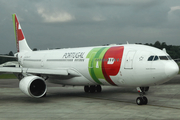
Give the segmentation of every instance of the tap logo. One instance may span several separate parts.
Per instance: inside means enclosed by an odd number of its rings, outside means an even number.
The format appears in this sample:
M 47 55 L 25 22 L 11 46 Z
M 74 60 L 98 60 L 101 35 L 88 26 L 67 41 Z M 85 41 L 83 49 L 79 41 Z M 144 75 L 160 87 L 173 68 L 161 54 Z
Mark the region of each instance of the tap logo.
M 118 73 L 120 69 L 124 48 L 123 46 L 116 46 L 112 47 L 105 47 L 95 48 L 91 50 L 88 54 L 86 58 L 90 58 L 89 59 L 88 69 L 91 76 L 94 81 L 99 84 L 102 84 L 101 80 L 106 80 L 109 84 L 114 85 L 116 85 L 112 80 L 110 77 L 111 76 L 116 76 Z

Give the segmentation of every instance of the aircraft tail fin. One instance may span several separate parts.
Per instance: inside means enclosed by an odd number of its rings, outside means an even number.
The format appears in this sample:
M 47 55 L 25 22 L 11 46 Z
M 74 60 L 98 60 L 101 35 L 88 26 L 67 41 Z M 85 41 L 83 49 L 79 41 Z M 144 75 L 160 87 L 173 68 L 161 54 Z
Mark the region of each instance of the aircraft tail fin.
M 15 37 L 16 41 L 17 52 L 30 51 L 32 51 L 29 47 L 27 43 L 24 35 L 19 22 L 17 17 L 16 14 L 13 14 L 12 16 L 14 28 Z

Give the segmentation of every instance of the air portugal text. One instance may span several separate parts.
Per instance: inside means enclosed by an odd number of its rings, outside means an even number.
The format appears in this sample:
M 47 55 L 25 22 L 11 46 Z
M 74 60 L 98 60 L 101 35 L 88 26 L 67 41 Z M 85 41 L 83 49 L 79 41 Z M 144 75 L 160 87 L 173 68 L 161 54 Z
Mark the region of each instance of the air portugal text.
M 65 53 L 62 58 L 70 59 L 75 58 L 82 58 L 83 59 L 85 52 L 72 52 L 68 53 Z

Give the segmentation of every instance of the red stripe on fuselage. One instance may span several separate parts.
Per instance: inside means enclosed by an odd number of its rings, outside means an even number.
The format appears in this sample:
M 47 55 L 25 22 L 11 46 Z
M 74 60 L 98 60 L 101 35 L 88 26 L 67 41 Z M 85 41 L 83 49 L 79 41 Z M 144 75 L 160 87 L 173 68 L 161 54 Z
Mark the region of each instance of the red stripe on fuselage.
M 102 71 L 104 76 L 108 83 L 110 83 L 112 85 L 117 85 L 111 80 L 110 76 L 116 76 L 118 73 L 120 69 L 121 65 L 122 58 L 124 49 L 124 46 L 114 46 L 116 47 L 112 47 L 108 49 L 103 58 L 102 67 Z M 112 61 L 113 60 L 115 61 Z

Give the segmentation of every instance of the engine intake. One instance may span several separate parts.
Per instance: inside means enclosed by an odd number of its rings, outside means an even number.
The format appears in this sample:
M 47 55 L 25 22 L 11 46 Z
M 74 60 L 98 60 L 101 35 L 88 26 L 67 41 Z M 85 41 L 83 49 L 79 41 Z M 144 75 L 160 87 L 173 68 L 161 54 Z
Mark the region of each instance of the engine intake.
M 29 76 L 25 77 L 20 81 L 19 86 L 20 90 L 27 95 L 31 97 L 39 98 L 45 95 L 47 90 L 46 84 L 44 79 L 40 77 L 36 76 Z

